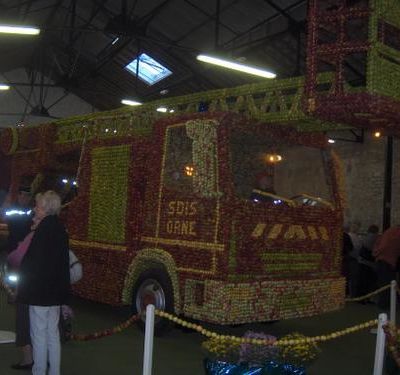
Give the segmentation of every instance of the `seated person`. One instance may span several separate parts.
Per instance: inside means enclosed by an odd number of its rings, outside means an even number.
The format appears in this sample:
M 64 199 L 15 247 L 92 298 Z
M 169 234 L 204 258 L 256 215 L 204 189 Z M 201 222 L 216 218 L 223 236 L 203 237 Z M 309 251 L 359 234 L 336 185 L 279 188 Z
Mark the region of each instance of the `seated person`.
M 267 173 L 263 172 L 258 174 L 256 180 L 256 187 L 252 191 L 250 197 L 251 200 L 257 202 L 268 202 L 275 203 L 279 198 L 274 196 L 276 193 L 272 185 L 272 178 Z

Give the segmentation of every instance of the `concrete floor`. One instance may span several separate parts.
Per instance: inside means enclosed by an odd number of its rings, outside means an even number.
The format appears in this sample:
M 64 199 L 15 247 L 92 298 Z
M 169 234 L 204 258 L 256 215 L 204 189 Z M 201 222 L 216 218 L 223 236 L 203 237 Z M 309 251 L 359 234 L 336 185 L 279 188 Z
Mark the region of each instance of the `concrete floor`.
M 135 326 L 113 336 L 88 342 L 69 342 L 63 345 L 62 354 L 62 375 L 90 374 L 103 375 L 115 374 L 122 375 L 142 374 L 143 335 Z M 356 333 L 322 344 L 320 356 L 308 369 L 307 375 L 364 375 L 373 373 L 373 367 L 376 335 L 371 334 L 368 330 Z M 290 320 L 267 324 L 254 324 L 235 327 L 210 327 L 213 329 L 237 335 L 243 334 L 246 330 L 261 331 L 278 337 L 296 331 L 308 335 L 318 335 L 342 329 L 377 317 L 379 312 L 375 305 L 363 305 L 352 302 L 344 310 L 315 317 Z M 204 374 L 202 363 L 204 354 L 201 348 L 202 337 L 196 333 L 187 333 L 175 327 L 167 336 L 155 339 L 153 375 L 160 375 L 199 375 Z M 111 327 L 123 321 L 128 315 L 127 311 L 81 300 L 75 300 L 73 304 L 76 315 L 74 322 L 74 332 L 87 333 Z M 10 364 L 18 361 L 18 353 L 13 344 L 2 344 L 0 348 L 0 375 L 14 375 L 19 372 L 9 368 Z M 4 295 L 0 295 L 0 330 L 14 330 L 14 308 L 5 301 Z

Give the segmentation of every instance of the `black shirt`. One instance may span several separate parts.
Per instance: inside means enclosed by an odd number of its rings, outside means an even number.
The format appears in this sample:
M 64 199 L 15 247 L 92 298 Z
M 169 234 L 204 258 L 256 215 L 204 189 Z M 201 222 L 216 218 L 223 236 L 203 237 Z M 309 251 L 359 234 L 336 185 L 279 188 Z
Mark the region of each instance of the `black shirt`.
M 51 215 L 44 218 L 40 223 L 36 229 L 29 247 L 22 261 L 20 268 L 20 279 L 18 287 L 17 301 L 24 304 L 42 306 L 53 306 L 67 304 L 70 290 L 69 249 L 68 236 L 64 227 L 57 216 Z

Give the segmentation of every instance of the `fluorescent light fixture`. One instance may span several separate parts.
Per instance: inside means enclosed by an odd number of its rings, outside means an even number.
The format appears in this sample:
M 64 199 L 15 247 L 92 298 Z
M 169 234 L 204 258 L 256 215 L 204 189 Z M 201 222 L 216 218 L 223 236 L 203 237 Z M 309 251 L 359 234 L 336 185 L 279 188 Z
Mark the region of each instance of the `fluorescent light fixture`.
M 0 25 L 0 33 L 14 34 L 31 35 L 37 35 L 40 33 L 40 29 L 32 27 L 10 26 L 12 25 Z
M 141 103 L 140 102 L 126 99 L 122 99 L 124 100 L 121 100 L 121 103 L 125 105 L 134 106 L 138 106 L 143 104 Z
M 32 211 L 30 210 L 26 211 L 20 210 L 9 210 L 5 212 L 6 217 L 7 216 L 11 216 L 20 215 L 18 216 L 25 215 L 30 215 Z
M 150 56 L 144 53 L 142 53 L 136 58 L 127 65 L 125 67 L 128 71 L 134 75 L 136 75 L 137 66 L 138 68 L 138 77 L 149 85 L 152 85 L 172 74 L 170 70 L 154 59 Z
M 118 42 L 119 38 L 120 37 L 117 37 L 112 41 L 111 45 L 113 45 Z
M 5 84 L 0 84 L 0 90 L 9 90 L 10 88 L 10 86 Z
M 159 112 L 165 113 L 170 112 L 168 113 L 173 113 L 176 111 L 173 109 L 169 109 L 166 107 L 159 107 L 155 110 Z
M 266 78 L 275 78 L 276 74 L 268 71 L 233 62 L 213 57 L 205 55 L 198 55 L 197 60 L 204 62 L 231 69 Z

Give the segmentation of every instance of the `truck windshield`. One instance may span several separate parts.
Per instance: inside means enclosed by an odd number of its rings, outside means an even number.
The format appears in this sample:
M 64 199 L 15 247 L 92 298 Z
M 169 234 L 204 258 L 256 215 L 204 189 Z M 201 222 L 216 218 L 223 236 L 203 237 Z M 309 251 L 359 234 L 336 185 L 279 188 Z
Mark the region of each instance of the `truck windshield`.
M 327 152 L 321 149 L 294 144 L 290 144 L 281 139 L 272 139 L 270 134 L 264 136 L 259 132 L 253 134 L 247 132 L 232 132 L 230 140 L 230 146 L 231 162 L 235 194 L 242 199 L 250 200 L 262 204 L 280 204 L 292 206 L 304 205 L 333 207 L 332 202 L 331 177 L 327 170 Z

